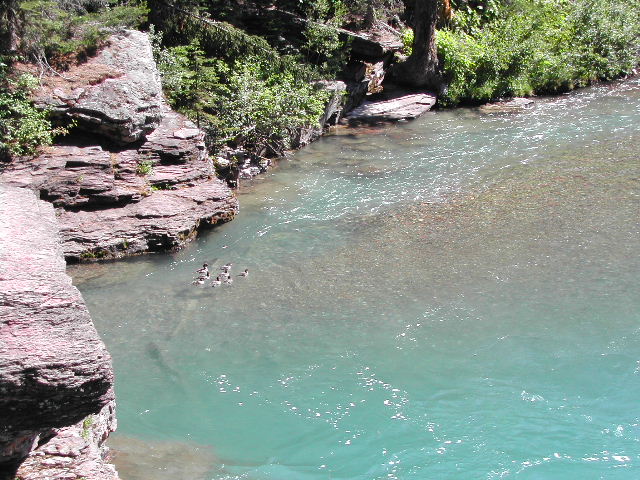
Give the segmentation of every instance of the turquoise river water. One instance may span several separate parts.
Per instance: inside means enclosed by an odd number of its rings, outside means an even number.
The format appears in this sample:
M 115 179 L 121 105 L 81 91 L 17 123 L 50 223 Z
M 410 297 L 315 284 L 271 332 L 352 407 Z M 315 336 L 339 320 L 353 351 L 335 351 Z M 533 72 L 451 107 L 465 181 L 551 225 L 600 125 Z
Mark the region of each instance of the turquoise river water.
M 207 232 L 180 253 L 69 268 L 113 357 L 117 380 L 119 430 L 110 441 L 123 480 L 500 479 L 639 479 L 640 471 L 640 81 L 634 80 L 539 101 L 523 113 L 483 113 L 475 108 L 432 113 L 414 122 L 364 131 L 343 130 L 304 149 L 262 178 L 240 186 L 241 213 L 234 221 Z M 218 265 L 233 261 L 236 274 L 247 267 L 251 274 L 219 289 L 192 286 L 193 271 L 205 261 Z

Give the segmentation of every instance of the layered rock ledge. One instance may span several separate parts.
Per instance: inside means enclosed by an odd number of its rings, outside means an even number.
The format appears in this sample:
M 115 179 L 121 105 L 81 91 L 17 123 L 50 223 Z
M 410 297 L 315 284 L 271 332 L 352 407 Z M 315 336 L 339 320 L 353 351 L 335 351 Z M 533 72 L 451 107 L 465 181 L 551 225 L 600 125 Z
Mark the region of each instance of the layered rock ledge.
M 114 399 L 111 358 L 94 327 L 80 292 L 74 287 L 68 275 L 58 232 L 58 222 L 52 205 L 37 198 L 32 191 L 0 184 L 0 316 L 0 478 L 10 478 L 16 467 L 33 449 L 58 435 L 56 429 L 82 422 L 89 414 L 97 414 Z
M 128 31 L 111 37 L 107 45 L 97 56 L 65 73 L 66 79 L 49 78 L 38 94 L 38 102 L 52 108 L 60 116 L 77 120 L 82 133 L 75 132 L 60 144 L 48 148 L 37 158 L 16 160 L 5 169 L 0 178 L 5 183 L 35 190 L 39 197 L 52 203 L 56 209 L 66 260 L 75 261 L 115 258 L 149 252 L 179 249 L 204 226 L 232 220 L 238 210 L 237 199 L 225 182 L 217 178 L 214 166 L 206 151 L 203 132 L 185 117 L 170 109 L 163 98 L 148 36 L 142 32 Z

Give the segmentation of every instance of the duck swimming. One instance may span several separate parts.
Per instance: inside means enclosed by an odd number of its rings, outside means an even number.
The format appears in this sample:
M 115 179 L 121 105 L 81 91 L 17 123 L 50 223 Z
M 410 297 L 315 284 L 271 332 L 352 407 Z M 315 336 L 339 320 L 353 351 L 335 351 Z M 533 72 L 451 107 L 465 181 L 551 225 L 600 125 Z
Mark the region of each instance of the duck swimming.
M 243 277 L 247 277 L 248 275 L 248 269 L 245 269 L 243 272 L 238 275 L 239 276 Z
M 214 280 L 212 282 L 212 287 L 216 287 L 220 286 L 222 282 L 221 283 L 220 276 L 219 276 Z
M 202 285 L 204 284 L 206 280 L 210 279 L 210 275 L 208 271 L 207 270 L 206 275 L 201 274 L 201 275 L 191 283 L 194 285 Z

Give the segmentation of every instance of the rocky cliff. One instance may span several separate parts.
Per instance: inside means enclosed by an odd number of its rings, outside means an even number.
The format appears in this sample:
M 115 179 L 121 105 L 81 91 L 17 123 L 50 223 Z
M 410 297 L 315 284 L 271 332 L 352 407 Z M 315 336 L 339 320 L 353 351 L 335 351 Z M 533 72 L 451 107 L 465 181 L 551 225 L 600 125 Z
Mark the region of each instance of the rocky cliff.
M 169 108 L 165 103 L 147 34 L 135 31 L 127 31 L 111 37 L 105 48 L 87 62 L 74 67 L 62 77 L 46 77 L 36 97 L 38 103 L 51 109 L 60 121 L 72 121 L 77 125 L 63 143 L 47 148 L 38 158 L 15 160 L 0 177 L 6 183 L 35 190 L 42 199 L 50 201 L 56 207 L 65 257 L 71 261 L 113 258 L 147 252 L 178 249 L 195 236 L 201 227 L 231 220 L 238 211 L 237 199 L 226 183 L 216 177 L 213 164 L 205 149 L 203 134 L 192 122 Z
M 0 457 L 0 478 L 11 478 L 18 464 L 36 447 L 57 436 L 57 429 L 81 422 L 90 414 L 97 414 L 114 399 L 111 359 L 95 329 L 81 295 L 67 274 L 53 205 L 37 199 L 32 191 L 0 184 Z M 76 478 L 59 476 L 54 478 Z

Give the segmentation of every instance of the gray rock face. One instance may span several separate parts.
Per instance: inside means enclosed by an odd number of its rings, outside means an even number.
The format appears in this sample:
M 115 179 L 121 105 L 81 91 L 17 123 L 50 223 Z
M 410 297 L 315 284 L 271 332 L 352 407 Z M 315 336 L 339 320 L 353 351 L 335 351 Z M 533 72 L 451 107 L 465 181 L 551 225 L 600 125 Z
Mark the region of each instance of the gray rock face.
M 346 118 L 350 124 L 368 124 L 384 122 L 389 122 L 414 119 L 430 110 L 436 101 L 435 95 L 424 93 L 403 95 L 391 99 L 378 101 L 367 101 L 347 114 Z
M 111 360 L 92 323 L 83 299 L 65 272 L 66 268 L 58 235 L 58 225 L 53 207 L 48 203 L 38 200 L 32 191 L 0 184 L 0 314 L 0 468 L 13 464 L 25 456 L 42 434 L 48 434 L 50 430 L 74 424 L 90 414 L 98 412 L 114 398 Z
M 118 144 L 127 144 L 140 140 L 148 133 L 158 126 L 161 116 L 161 107 L 163 99 L 159 76 L 153 57 L 150 43 L 146 34 L 136 31 L 128 31 L 110 37 L 108 47 L 103 49 L 86 63 L 72 68 L 61 77 L 45 77 L 43 86 L 36 95 L 36 103 L 41 106 L 52 109 L 55 116 L 75 120 L 80 128 L 103 135 Z
M 28 457 L 20 466 L 16 476 L 22 480 L 62 479 L 119 480 L 119 477 L 114 466 L 103 461 L 107 451 L 104 443 L 110 433 L 116 430 L 115 407 L 115 402 L 110 402 L 98 413 L 87 417 L 81 421 L 68 427 L 57 429 L 53 432 L 55 436 L 48 441 L 31 452 Z
M 341 40 L 348 42 L 351 48 L 352 56 L 369 61 L 377 61 L 390 53 L 401 50 L 404 44 L 400 38 L 391 35 L 386 38 L 377 38 L 364 32 L 356 33 L 340 29 Z

